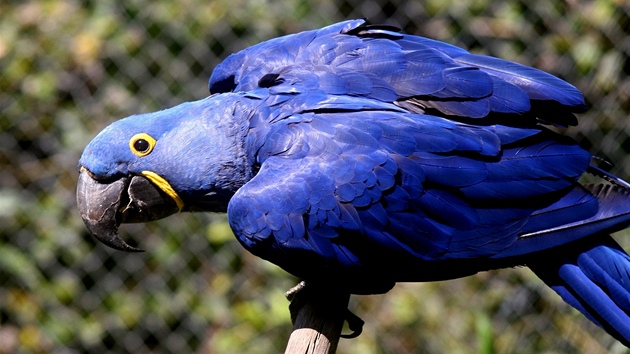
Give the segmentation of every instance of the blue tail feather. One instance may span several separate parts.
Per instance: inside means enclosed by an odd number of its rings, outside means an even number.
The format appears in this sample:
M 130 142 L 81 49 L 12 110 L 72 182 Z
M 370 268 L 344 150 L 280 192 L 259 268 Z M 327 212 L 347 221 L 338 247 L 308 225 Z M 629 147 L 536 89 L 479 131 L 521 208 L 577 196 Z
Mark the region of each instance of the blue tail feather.
M 567 247 L 563 257 L 558 257 L 557 252 L 552 255 L 541 255 L 528 265 L 544 282 L 552 288 L 568 303 L 581 312 L 592 321 L 625 345 L 630 347 L 630 258 L 609 235 L 596 236 L 587 244 L 581 243 Z

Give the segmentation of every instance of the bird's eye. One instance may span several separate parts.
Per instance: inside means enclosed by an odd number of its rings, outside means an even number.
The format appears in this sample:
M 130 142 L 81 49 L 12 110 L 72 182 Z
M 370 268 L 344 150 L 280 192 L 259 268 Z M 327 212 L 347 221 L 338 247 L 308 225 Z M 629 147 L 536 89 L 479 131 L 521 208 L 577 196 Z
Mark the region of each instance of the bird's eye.
M 149 135 L 145 133 L 140 133 L 133 136 L 129 142 L 129 146 L 132 152 L 138 156 L 142 157 L 148 155 L 153 149 L 156 142 L 154 138 Z
M 144 139 L 139 139 L 134 142 L 134 149 L 139 152 L 144 153 L 148 151 L 150 147 L 149 142 Z

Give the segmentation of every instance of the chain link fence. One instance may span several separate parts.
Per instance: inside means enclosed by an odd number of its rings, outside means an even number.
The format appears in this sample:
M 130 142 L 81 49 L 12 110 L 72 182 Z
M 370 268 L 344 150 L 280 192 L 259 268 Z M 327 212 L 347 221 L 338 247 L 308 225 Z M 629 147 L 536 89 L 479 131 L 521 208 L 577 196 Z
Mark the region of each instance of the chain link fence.
M 161 1 L 135 0 L 123 2 L 58 0 L 54 1 L 7 1 L 0 3 L 0 209 L 0 353 L 188 353 L 267 353 L 283 351 L 292 326 L 283 292 L 298 281 L 277 268 L 244 252 L 234 239 L 223 215 L 179 215 L 148 224 L 123 226 L 122 238 L 138 241 L 147 253 L 126 255 L 97 244 L 86 232 L 75 207 L 76 165 L 82 149 L 95 134 L 112 121 L 136 113 L 157 110 L 207 96 L 207 80 L 214 66 L 230 53 L 272 37 L 327 25 L 344 19 L 366 17 L 373 23 L 396 24 L 407 32 L 443 40 L 477 52 L 506 58 L 554 73 L 581 88 L 591 109 L 580 117 L 580 125 L 565 130 L 593 152 L 616 163 L 613 172 L 630 178 L 630 8 L 624 0 L 479 1 L 311 0 L 284 2 L 271 0 Z M 627 350 L 571 308 L 526 269 L 507 269 L 449 282 L 399 285 L 387 295 L 354 297 L 350 308 L 367 322 L 361 337 L 340 342 L 339 353 L 488 353 L 623 352 Z M 623 232 L 616 237 L 629 248 Z

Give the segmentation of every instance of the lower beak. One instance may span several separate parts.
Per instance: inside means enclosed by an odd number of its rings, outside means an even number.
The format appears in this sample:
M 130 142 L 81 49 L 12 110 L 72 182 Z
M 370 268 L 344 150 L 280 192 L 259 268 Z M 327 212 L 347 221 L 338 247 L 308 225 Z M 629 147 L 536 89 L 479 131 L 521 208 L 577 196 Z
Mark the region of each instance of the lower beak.
M 84 222 L 91 234 L 104 244 L 118 250 L 130 252 L 138 252 L 142 250 L 129 245 L 118 236 L 118 228 L 121 223 L 133 223 L 146 222 L 160 219 L 180 211 L 177 203 L 169 196 L 143 176 L 124 177 L 116 180 L 102 181 L 96 180 L 87 169 L 81 167 L 77 188 L 77 205 Z

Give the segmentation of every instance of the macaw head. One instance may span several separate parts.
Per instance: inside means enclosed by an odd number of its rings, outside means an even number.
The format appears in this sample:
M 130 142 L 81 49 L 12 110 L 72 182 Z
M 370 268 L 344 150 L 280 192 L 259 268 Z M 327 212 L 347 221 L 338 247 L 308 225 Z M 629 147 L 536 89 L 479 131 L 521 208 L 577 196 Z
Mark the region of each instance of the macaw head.
M 115 122 L 99 133 L 86 147 L 79 162 L 80 172 L 77 189 L 77 204 L 87 228 L 100 241 L 113 248 L 126 251 L 140 251 L 126 243 L 118 236 L 118 226 L 122 223 L 146 222 L 163 218 L 179 211 L 225 211 L 229 197 L 245 182 L 246 158 L 242 148 L 241 129 L 233 123 L 234 107 L 216 95 L 202 100 L 183 104 L 158 112 L 132 116 Z

